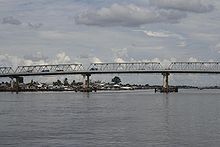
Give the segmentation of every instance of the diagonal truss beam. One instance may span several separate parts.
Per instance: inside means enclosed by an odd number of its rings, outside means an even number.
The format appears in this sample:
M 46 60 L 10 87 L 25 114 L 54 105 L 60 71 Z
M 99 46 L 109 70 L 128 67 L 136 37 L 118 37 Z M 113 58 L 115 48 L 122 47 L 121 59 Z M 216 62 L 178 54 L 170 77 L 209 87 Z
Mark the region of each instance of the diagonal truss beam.
M 85 69 L 82 64 L 67 64 L 47 65 L 43 65 L 23 66 L 19 66 L 14 70 L 10 67 L 0 67 L 0 77 L 20 76 L 20 75 L 24 76 L 39 75 L 48 75 L 69 74 L 94 74 L 99 73 L 97 74 L 108 73 L 220 73 L 220 62 L 172 62 L 167 69 L 163 68 L 161 64 L 157 62 L 134 62 L 132 63 L 91 63 L 89 67 Z
M 170 64 L 168 70 L 172 70 L 187 71 L 220 71 L 220 62 L 174 62 Z
M 15 69 L 15 73 L 43 73 L 48 72 L 46 73 L 55 72 L 61 72 L 59 73 L 65 72 L 69 72 L 80 71 L 84 70 L 84 68 L 82 64 L 58 64 L 56 65 L 42 65 L 26 66 L 18 66 L 16 70 Z
M 122 71 L 147 71 L 162 70 L 163 68 L 160 63 L 156 62 L 135 62 L 133 63 L 94 63 L 90 64 L 89 68 L 86 70 L 93 72 L 93 71 L 97 72 L 105 72 Z
M 14 73 L 14 69 L 13 71 L 12 67 L 0 67 L 0 74 L 4 75 L 5 74 L 9 74 Z

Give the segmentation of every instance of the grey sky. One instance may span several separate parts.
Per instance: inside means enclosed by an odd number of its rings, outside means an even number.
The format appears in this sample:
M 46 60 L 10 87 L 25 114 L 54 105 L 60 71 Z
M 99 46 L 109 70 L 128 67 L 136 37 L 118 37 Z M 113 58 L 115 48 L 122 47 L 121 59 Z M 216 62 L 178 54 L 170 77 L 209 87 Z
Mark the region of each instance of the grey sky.
M 165 63 L 168 61 L 220 61 L 220 0 L 214 0 L 138 0 L 43 0 L 0 0 L 0 62 L 1 66 L 14 66 L 24 64 L 26 65 L 35 64 L 74 62 L 78 63 L 101 62 L 148 61 L 156 60 Z

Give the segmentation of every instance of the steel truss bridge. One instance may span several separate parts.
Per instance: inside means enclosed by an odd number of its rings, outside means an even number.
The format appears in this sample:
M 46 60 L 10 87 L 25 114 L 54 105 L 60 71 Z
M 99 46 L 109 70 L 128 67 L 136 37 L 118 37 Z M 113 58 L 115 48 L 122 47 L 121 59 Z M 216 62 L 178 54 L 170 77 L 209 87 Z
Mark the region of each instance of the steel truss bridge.
M 220 72 L 220 62 L 173 62 L 167 67 L 169 68 L 164 68 L 160 63 L 156 62 L 138 62 L 134 63 L 91 63 L 89 67 L 85 68 L 82 64 L 66 64 L 48 65 L 44 65 L 22 66 L 18 66 L 15 70 L 11 67 L 0 67 L 0 77 L 7 77 L 28 76 L 35 76 L 52 75 L 75 74 L 100 74 L 129 73 L 183 73 L 208 73 L 219 74 Z
M 66 75 L 79 74 L 87 76 L 87 81 L 89 81 L 89 77 L 93 74 L 129 74 L 136 73 L 134 74 L 149 73 L 160 73 L 164 76 L 163 86 L 166 90 L 168 87 L 168 78 L 169 74 L 176 73 L 181 73 L 204 74 L 220 74 L 220 62 L 173 62 L 166 68 L 162 66 L 159 62 L 136 62 L 132 63 L 91 63 L 89 67 L 85 68 L 82 64 L 66 64 L 48 65 L 44 65 L 22 66 L 18 66 L 15 70 L 11 67 L 0 67 L 0 77 L 6 77 L 15 78 L 29 76 L 35 76 L 58 75 Z M 89 83 L 86 84 L 89 86 Z

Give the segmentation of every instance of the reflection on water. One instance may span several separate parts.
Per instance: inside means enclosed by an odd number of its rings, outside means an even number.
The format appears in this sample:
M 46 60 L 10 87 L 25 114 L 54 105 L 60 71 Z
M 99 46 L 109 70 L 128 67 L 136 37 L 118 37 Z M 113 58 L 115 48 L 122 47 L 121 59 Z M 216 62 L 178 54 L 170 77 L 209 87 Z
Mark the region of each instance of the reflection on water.
M 63 93 L 59 93 L 53 92 L 49 93 L 19 93 L 18 95 L 9 93 L 0 93 L 0 146 L 72 146 L 76 147 L 113 146 L 136 146 L 140 147 L 151 146 L 199 146 L 214 146 L 218 147 L 220 144 L 220 107 L 219 109 L 220 99 L 219 97 L 220 91 L 198 91 L 181 91 L 178 93 L 165 94 L 157 93 L 156 94 L 152 91 L 128 91 L 108 92 L 86 93 L 73 93 L 69 92 Z

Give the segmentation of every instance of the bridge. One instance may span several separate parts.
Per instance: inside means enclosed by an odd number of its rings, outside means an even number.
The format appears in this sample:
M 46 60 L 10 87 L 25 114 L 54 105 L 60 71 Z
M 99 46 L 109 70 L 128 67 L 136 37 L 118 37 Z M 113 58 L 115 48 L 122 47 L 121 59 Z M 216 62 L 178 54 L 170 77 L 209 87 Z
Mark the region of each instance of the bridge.
M 0 77 L 6 77 L 15 78 L 18 86 L 19 80 L 21 77 L 30 76 L 35 76 L 58 75 L 82 75 L 87 78 L 86 88 L 90 87 L 89 86 L 89 77 L 94 74 L 141 74 L 154 73 L 158 73 L 163 75 L 163 90 L 167 93 L 169 89 L 168 80 L 169 75 L 175 73 L 180 73 L 203 74 L 220 74 L 220 62 L 173 62 L 166 68 L 162 66 L 160 62 L 135 62 L 131 63 L 91 63 L 89 67 L 85 68 L 82 64 L 66 64 L 48 65 L 44 65 L 22 66 L 18 66 L 15 70 L 11 67 L 0 67 Z

